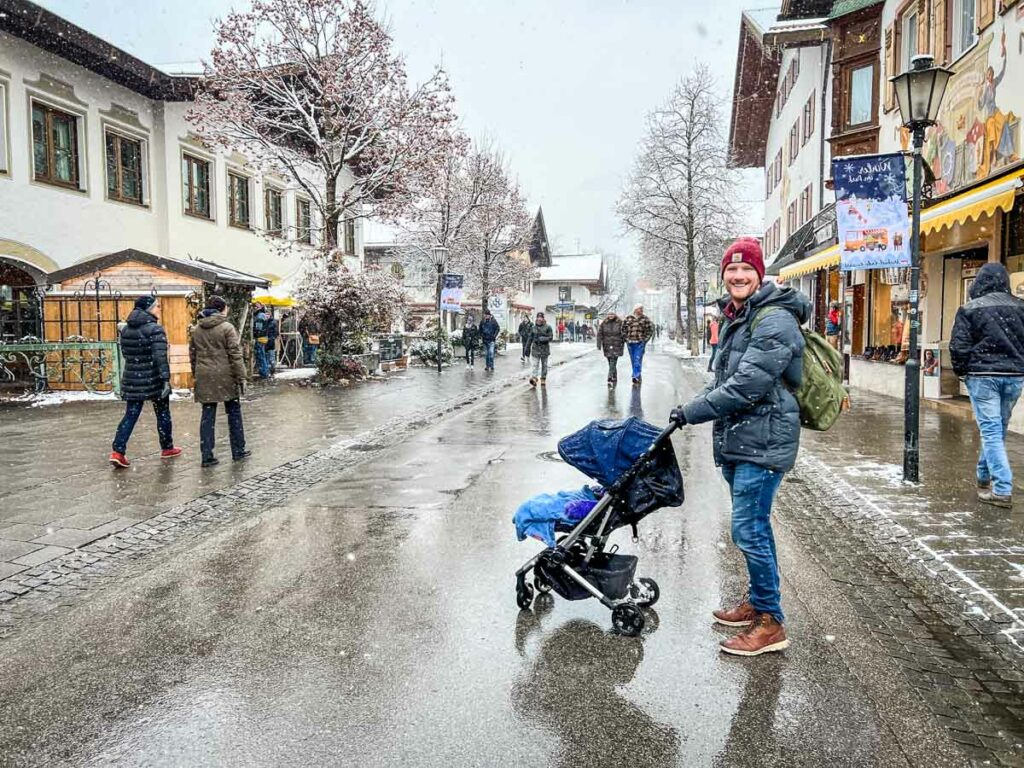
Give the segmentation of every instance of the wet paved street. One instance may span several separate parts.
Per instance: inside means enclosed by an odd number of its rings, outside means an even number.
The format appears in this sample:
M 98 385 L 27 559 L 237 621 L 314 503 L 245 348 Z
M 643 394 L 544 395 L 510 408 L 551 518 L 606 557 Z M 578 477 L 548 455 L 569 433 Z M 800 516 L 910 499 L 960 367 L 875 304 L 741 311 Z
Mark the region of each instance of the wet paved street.
M 787 509 L 778 539 L 792 648 L 783 655 L 744 660 L 719 655 L 709 611 L 742 591 L 744 569 L 728 542 L 728 505 L 709 453 L 710 427 L 686 428 L 674 441 L 687 484 L 687 504 L 646 518 L 637 544 L 620 530 L 616 542 L 641 557 L 639 573 L 658 579 L 663 595 L 639 640 L 611 635 L 608 612 L 595 602 L 539 601 L 530 612 L 515 609 L 513 572 L 539 545 L 515 540 L 510 516 L 520 500 L 537 492 L 579 486 L 585 478 L 551 456 L 558 438 L 594 418 L 638 414 L 657 424 L 700 384 L 701 376 L 665 355 L 652 354 L 643 389 L 605 390 L 603 361 L 595 355 L 553 372 L 547 392 L 518 385 L 393 440 L 365 446 L 365 462 L 324 472 L 309 487 L 252 488 L 237 504 L 264 492 L 281 503 L 252 502 L 257 511 L 118 567 L 120 574 L 84 599 L 24 622 L 0 647 L 0 751 L 12 765 L 119 765 L 736 766 L 951 766 L 968 764 L 945 724 L 866 623 L 828 563 L 808 560 L 800 517 Z M 1013 731 L 1001 734 L 1004 765 L 1023 753 Z M 832 532 L 829 545 L 842 549 L 842 535 Z
M 198 445 L 199 406 L 189 400 L 172 402 L 175 441 L 186 453 L 171 461 L 161 460 L 152 411 L 144 410 L 128 448 L 133 465 L 128 471 L 113 471 L 107 462 L 112 436 L 124 409 L 121 402 L 81 402 L 34 408 L 0 401 L 0 603 L 5 588 L 2 582 L 51 559 L 207 493 L 214 492 L 448 398 L 487 387 L 525 371 L 516 350 L 499 358 L 495 375 L 458 365 L 440 377 L 433 370 L 419 367 L 348 387 L 318 388 L 287 380 L 255 385 L 243 403 L 246 437 L 253 456 L 243 464 L 229 461 L 225 417 L 219 413 L 218 432 L 221 466 L 201 469 Z M 581 344 L 555 345 L 553 361 L 566 360 L 590 348 Z

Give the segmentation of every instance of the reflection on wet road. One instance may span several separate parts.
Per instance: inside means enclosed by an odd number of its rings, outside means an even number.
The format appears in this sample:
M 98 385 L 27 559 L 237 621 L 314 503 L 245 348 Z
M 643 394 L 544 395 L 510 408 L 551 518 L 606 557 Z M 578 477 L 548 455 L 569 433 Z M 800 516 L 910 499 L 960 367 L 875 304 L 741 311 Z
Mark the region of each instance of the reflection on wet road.
M 623 386 L 607 392 L 604 361 L 598 357 L 552 374 L 547 391 L 520 387 L 439 422 L 354 470 L 296 494 L 288 505 L 156 555 L 149 570 L 7 640 L 0 658 L 0 755 L 19 765 L 697 766 L 701 765 L 908 765 L 894 734 L 801 603 L 784 590 L 794 645 L 784 656 L 750 660 L 723 658 L 716 649 L 722 633 L 711 626 L 710 611 L 743 590 L 742 568 L 727 542 L 728 505 L 710 456 L 708 427 L 682 431 L 674 441 L 687 483 L 687 504 L 646 518 L 637 544 L 622 530 L 613 541 L 640 557 L 639 573 L 657 578 L 663 595 L 641 638 L 613 636 L 607 610 L 595 602 L 540 601 L 530 613 L 515 609 L 513 570 L 538 549 L 535 542 L 516 543 L 510 515 L 522 499 L 537 492 L 580 486 L 586 478 L 550 456 L 558 438 L 594 418 L 636 413 L 657 424 L 695 385 L 667 355 L 651 354 L 642 390 Z

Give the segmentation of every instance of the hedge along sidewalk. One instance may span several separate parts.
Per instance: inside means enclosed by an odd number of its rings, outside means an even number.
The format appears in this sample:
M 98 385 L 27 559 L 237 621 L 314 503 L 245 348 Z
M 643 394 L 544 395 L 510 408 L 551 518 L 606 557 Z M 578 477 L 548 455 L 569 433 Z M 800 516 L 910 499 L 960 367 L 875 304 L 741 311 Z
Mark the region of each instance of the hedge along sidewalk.
M 518 385 L 523 386 L 530 372 L 520 371 L 425 408 L 389 419 L 378 426 L 297 459 L 282 464 L 226 488 L 219 489 L 173 507 L 149 519 L 110 534 L 27 569 L 0 582 L 0 637 L 7 637 L 20 622 L 81 600 L 89 591 L 101 587 L 108 576 L 131 577 L 126 565 L 175 542 L 198 536 L 210 528 L 262 512 L 270 506 L 280 504 L 314 484 L 374 459 L 382 450 L 401 443 L 417 431 L 450 414 Z M 589 346 L 551 364 L 555 369 L 574 364 L 594 350 Z

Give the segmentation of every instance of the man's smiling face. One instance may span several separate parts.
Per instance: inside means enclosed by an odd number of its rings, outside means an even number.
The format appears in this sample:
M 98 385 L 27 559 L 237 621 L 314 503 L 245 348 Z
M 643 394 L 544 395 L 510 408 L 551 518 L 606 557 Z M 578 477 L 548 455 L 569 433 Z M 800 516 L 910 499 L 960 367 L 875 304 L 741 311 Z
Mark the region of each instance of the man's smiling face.
M 754 267 L 746 263 L 738 262 L 729 264 L 725 268 L 723 275 L 727 291 L 735 303 L 741 304 L 751 297 L 760 286 L 760 277 Z

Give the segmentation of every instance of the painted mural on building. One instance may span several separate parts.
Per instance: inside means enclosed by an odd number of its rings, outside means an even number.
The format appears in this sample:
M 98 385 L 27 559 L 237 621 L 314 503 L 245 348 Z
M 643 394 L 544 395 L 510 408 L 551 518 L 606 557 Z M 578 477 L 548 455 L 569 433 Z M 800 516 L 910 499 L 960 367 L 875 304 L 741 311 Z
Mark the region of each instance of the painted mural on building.
M 1021 24 L 1021 6 L 1001 17 L 981 35 L 975 47 L 951 65 L 955 73 L 949 84 L 940 113 L 939 123 L 928 132 L 923 156 L 935 175 L 934 195 L 941 195 L 989 177 L 1021 159 L 1021 115 L 1024 111 L 1024 90 L 1012 86 L 1024 80 L 1024 32 Z

